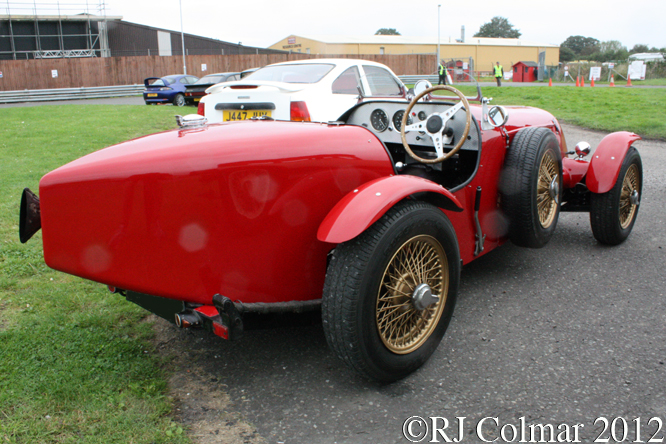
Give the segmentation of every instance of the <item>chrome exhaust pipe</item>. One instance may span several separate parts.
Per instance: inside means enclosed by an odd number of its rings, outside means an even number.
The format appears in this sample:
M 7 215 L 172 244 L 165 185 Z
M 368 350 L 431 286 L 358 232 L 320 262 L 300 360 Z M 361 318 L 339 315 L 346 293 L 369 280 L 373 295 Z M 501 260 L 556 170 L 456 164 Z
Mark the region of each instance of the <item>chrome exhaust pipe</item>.
M 196 327 L 200 326 L 202 322 L 201 319 L 195 312 L 190 311 L 188 312 L 175 313 L 175 321 L 176 325 L 180 328 L 187 328 Z
M 19 234 L 20 242 L 25 244 L 41 227 L 40 205 L 39 198 L 27 188 L 25 188 L 22 194 L 20 206 Z

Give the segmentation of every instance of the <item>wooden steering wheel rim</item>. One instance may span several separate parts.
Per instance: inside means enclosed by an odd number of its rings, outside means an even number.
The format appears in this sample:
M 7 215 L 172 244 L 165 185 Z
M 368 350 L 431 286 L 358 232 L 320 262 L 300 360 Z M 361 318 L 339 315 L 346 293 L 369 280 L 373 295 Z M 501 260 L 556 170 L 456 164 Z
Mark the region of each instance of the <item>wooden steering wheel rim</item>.
M 437 85 L 429 88 L 414 97 L 408 106 L 403 116 L 400 130 L 402 143 L 409 155 L 416 160 L 425 164 L 432 164 L 441 162 L 448 159 L 458 152 L 468 137 L 471 126 L 471 111 L 466 97 L 457 89 L 447 85 Z M 437 90 L 447 90 L 457 95 L 463 103 L 466 114 L 466 124 L 464 132 L 462 136 L 454 148 L 449 152 L 434 159 L 430 159 L 422 158 L 414 154 L 406 140 L 405 128 L 407 124 L 407 120 L 412 109 L 423 96 Z

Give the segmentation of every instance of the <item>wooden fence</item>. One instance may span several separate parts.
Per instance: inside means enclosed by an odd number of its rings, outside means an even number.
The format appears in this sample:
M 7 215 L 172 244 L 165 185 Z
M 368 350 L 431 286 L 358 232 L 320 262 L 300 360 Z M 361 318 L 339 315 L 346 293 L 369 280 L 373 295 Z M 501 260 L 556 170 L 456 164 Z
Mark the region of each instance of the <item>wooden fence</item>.
M 0 60 L 0 91 L 107 86 L 141 84 L 145 78 L 179 73 L 183 73 L 183 61 L 181 56 L 136 56 L 130 57 L 50 59 L 28 60 Z M 198 77 L 215 72 L 234 72 L 284 61 L 315 58 L 346 58 L 370 60 L 388 65 L 397 75 L 417 74 L 422 75 L 434 73 L 436 69 L 436 55 L 331 55 L 283 54 L 252 54 L 250 55 L 195 55 L 187 56 L 187 72 Z M 207 65 L 207 71 L 202 71 L 202 64 Z

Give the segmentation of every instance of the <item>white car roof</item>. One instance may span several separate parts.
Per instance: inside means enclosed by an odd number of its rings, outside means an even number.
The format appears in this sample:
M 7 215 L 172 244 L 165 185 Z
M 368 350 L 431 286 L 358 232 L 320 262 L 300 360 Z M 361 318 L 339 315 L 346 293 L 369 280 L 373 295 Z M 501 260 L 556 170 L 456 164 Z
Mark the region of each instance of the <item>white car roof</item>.
M 379 66 L 390 69 L 386 65 L 368 60 L 358 59 L 336 58 L 318 58 L 316 59 L 310 59 L 296 60 L 284 62 L 275 63 L 267 66 L 287 65 L 300 64 L 334 64 L 341 67 L 347 67 L 359 65 L 372 65 Z

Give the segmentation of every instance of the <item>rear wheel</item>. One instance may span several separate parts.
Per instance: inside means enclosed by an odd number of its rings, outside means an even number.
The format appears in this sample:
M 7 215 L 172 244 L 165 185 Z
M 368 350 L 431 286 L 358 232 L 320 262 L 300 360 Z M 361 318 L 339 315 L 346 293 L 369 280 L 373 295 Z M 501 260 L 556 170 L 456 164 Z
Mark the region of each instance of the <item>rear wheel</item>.
M 599 242 L 610 245 L 617 245 L 626 240 L 633 228 L 638 212 L 642 188 L 642 163 L 639 152 L 632 146 L 626 154 L 624 159 L 616 182 L 612 189 L 606 193 L 600 194 L 591 193 L 590 210 L 590 219 L 593 235 Z
M 419 368 L 434 352 L 446 330 L 454 308 L 460 273 L 460 260 L 457 242 L 452 225 L 441 210 L 428 204 L 410 201 L 397 205 L 365 232 L 353 239 L 336 247 L 328 269 L 322 303 L 323 326 L 327 341 L 338 357 L 363 376 L 386 382 L 398 380 Z
M 183 95 L 182 94 L 178 94 L 174 97 L 173 104 L 174 106 L 178 106 L 181 107 L 185 105 L 185 99 Z
M 529 127 L 519 131 L 514 138 L 507 152 L 501 185 L 502 208 L 509 220 L 509 237 L 514 244 L 525 247 L 542 248 L 550 239 L 555 230 L 559 215 L 561 199 L 562 169 L 561 153 L 557 139 L 550 129 L 538 127 Z

